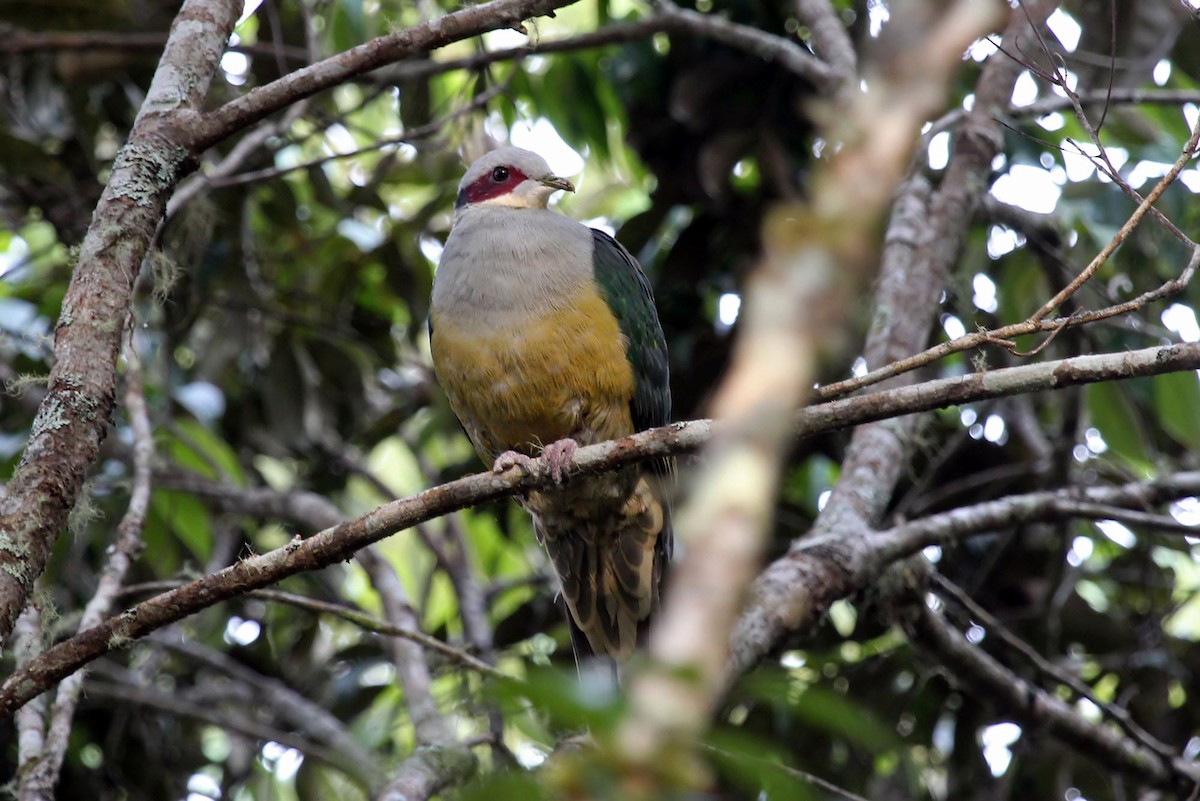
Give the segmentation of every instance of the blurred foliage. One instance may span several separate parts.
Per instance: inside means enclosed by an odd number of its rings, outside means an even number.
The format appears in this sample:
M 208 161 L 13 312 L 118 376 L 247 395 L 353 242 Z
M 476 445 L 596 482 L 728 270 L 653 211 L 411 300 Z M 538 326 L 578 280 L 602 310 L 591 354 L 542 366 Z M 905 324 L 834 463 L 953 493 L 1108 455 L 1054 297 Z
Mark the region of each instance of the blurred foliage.
M 135 337 L 145 364 L 160 467 L 246 488 L 317 492 L 348 516 L 481 468 L 433 380 L 424 325 L 433 268 L 448 229 L 463 160 L 504 139 L 541 148 L 556 164 L 581 166 L 580 192 L 561 201 L 564 213 L 614 228 L 651 275 L 671 350 L 676 419 L 697 417 L 726 364 L 737 326 L 717 314 L 756 262 L 761 214 L 777 200 L 803 196 L 807 171 L 826 143 L 813 140 L 813 89 L 768 61 L 703 39 L 660 34 L 643 41 L 498 63 L 475 72 L 422 70 L 418 58 L 311 99 L 290 126 L 238 168 L 246 180 L 216 180 L 167 221 L 137 286 Z M 356 799 L 364 791 L 336 747 L 285 717 L 244 672 L 289 688 L 334 715 L 361 747 L 389 767 L 410 753 L 415 737 L 383 639 L 341 619 L 253 597 L 209 609 L 163 633 L 209 656 L 139 641 L 101 661 L 90 677 L 62 774 L 62 799 Z M 821 629 L 788 643 L 729 692 L 705 753 L 721 799 L 828 798 L 806 772 L 873 799 L 1127 798 L 1124 779 L 1034 730 L 996 746 L 1006 712 L 958 685 L 905 642 L 869 593 L 839 604 Z M 1068 667 L 1163 741 L 1197 751 L 1200 612 L 1194 538 L 1110 524 L 1067 522 L 997 532 L 930 555 L 942 571 L 1052 661 Z M 40 49 L 0 57 L 0 380 L 0 477 L 18 461 L 48 370 L 52 329 L 90 213 L 147 88 L 158 51 L 141 47 Z M 498 667 L 522 682 L 498 686 L 432 653 L 435 698 L 464 737 L 496 732 L 502 742 L 476 748 L 483 776 L 461 793 L 466 799 L 543 798 L 523 766 L 539 765 L 566 734 L 613 727 L 621 706 L 572 680 L 564 621 L 527 519 L 509 502 L 464 511 L 381 543 L 426 632 L 472 649 L 447 561 L 459 552 L 484 601 Z M 893 511 L 908 518 L 1031 489 L 1126 480 L 1193 468 L 1200 443 L 1200 387 L 1193 373 L 967 406 L 930 417 Z M 1039 175 L 999 199 L 1053 212 L 1025 227 L 986 214 L 975 222 L 932 337 L 1023 319 L 1081 268 L 1129 216 L 1131 201 L 1063 147 L 1087 136 L 1070 114 L 1014 118 L 994 180 L 1026 167 Z M 309 4 L 267 0 L 242 22 L 210 98 L 215 105 L 300 65 L 309 50 L 330 54 L 457 6 L 380 0 Z M 1109 3 L 1067 3 L 1082 43 L 1064 58 L 1084 88 L 1158 86 L 1193 91 L 1200 81 L 1200 29 L 1156 2 L 1119 2 L 1118 61 L 1109 61 Z M 196 576 L 285 543 L 304 524 L 160 485 L 155 488 L 135 584 Z M 128 499 L 130 430 L 120 412 L 89 486 L 91 516 L 60 540 L 45 581 L 59 637 L 74 628 Z M 142 0 L 80 2 L 0 3 L 4 37 L 27 31 L 165 33 L 177 4 Z M 1180 151 L 1195 104 L 1112 107 L 1102 135 L 1125 175 L 1145 191 Z M 1195 290 L 1109 322 L 1062 333 L 1042 357 L 1111 352 L 1197 336 Z M 1147 221 L 1074 301 L 1090 309 L 1149 291 L 1180 272 L 1186 256 L 1175 240 Z M 809 527 L 835 479 L 846 434 L 804 440 L 788 462 L 772 548 L 777 554 Z M 282 590 L 382 613 L 378 592 L 358 565 L 290 578 Z M 626 0 L 584 0 L 531 27 L 546 42 L 647 13 Z M 807 36 L 787 2 L 729 0 L 714 6 L 724 16 L 781 36 Z M 1192 167 L 1158 205 L 1183 231 L 1200 231 L 1200 172 Z M 836 2 L 856 41 L 865 41 L 891 2 Z M 526 41 L 508 30 L 438 52 L 438 61 Z M 16 771 L 15 731 L 0 727 L 0 778 Z M 854 348 L 825 362 L 822 382 L 850 374 Z M 960 108 L 979 72 L 968 62 L 949 107 Z M 871 312 L 865 301 L 845 341 L 861 342 Z M 938 363 L 943 375 L 972 369 L 971 354 Z M 1194 498 L 1172 507 L 1179 521 L 1200 522 Z M 1013 364 L 1015 357 L 989 350 L 979 366 Z M 1026 673 L 990 636 L 980 644 Z M 425 135 L 375 150 L 375 143 L 416 131 Z

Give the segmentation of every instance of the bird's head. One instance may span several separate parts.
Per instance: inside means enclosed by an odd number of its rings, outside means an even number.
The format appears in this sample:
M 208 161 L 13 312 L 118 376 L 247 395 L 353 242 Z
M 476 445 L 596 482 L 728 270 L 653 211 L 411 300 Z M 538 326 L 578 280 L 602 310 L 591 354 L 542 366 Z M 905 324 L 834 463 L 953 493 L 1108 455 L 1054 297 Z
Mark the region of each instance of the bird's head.
M 467 171 L 460 184 L 455 209 L 484 205 L 517 208 L 546 208 L 550 195 L 559 190 L 574 191 L 574 185 L 567 179 L 554 175 L 543 158 L 530 151 L 514 147 L 508 147 L 493 151 L 476 160 Z

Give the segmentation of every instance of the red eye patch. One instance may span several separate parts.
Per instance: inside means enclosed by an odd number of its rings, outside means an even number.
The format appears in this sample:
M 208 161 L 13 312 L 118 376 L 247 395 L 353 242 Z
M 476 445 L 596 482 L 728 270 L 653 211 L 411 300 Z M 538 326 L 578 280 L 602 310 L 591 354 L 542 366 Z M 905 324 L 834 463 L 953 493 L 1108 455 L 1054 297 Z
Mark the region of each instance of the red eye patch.
M 507 165 L 499 165 L 491 171 L 477 179 L 462 190 L 457 199 L 456 206 L 460 206 L 484 201 L 510 193 L 514 188 L 528 178 L 520 169 Z

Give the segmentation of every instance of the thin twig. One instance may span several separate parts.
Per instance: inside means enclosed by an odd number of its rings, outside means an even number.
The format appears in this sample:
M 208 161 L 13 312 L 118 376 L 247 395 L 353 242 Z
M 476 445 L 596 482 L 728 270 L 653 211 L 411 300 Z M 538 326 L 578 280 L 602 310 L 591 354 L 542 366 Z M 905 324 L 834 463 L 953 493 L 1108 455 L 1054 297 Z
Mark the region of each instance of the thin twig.
M 1041 727 L 1104 764 L 1118 767 L 1123 772 L 1168 790 L 1190 792 L 1200 778 L 1200 767 L 1177 756 L 1167 758 L 1109 727 L 1091 722 L 1064 701 L 1044 691 L 1010 671 L 981 649 L 973 645 L 917 597 L 909 607 L 914 612 L 904 623 L 910 638 L 929 651 L 959 679 L 988 699 L 1033 724 Z
M 1126 709 L 1102 699 L 1081 679 L 1047 660 L 1030 645 L 1012 632 L 998 619 L 977 603 L 958 586 L 939 573 L 932 573 L 932 580 L 940 590 L 961 606 L 988 631 L 1030 662 L 1035 668 L 1094 704 L 1115 721 L 1132 737 L 1164 758 L 1171 759 L 1176 755 L 1174 750 L 1154 737 L 1133 720 Z
M 18 710 L 16 719 L 18 740 L 18 767 L 17 800 L 22 801 L 38 801 L 51 796 L 38 792 L 42 789 L 36 779 L 44 753 L 48 697 L 43 695 Z M 35 596 L 19 616 L 14 627 L 14 652 L 17 670 L 27 667 L 44 649 L 41 600 Z
M 254 591 L 253 596 L 266 600 L 284 603 L 313 612 L 334 615 L 364 629 L 379 634 L 407 639 L 462 665 L 492 678 L 513 681 L 514 677 L 510 676 L 463 650 L 450 645 L 419 630 L 403 628 L 342 605 L 317 600 L 276 590 L 263 589 Z
M 987 344 L 1008 343 L 1014 337 L 1045 331 L 1052 331 L 1062 326 L 1074 327 L 1124 314 L 1139 309 L 1148 303 L 1176 294 L 1188 285 L 1200 264 L 1200 245 L 1193 249 L 1186 266 L 1177 277 L 1156 288 L 1128 301 L 1093 311 L 1080 311 L 1069 317 L 1037 321 L 1028 320 L 994 329 L 977 331 L 934 346 L 912 356 L 898 360 L 858 377 L 825 385 L 814 390 L 814 397 L 821 400 L 842 396 L 900 374 L 914 370 L 955 353 L 974 349 Z
M 1168 187 L 1173 184 L 1181 171 L 1195 155 L 1197 144 L 1200 140 L 1200 120 L 1198 120 L 1180 155 L 1166 174 L 1145 197 L 1110 241 L 1071 282 L 1028 318 L 1031 322 L 1038 322 L 1057 308 L 1091 278 L 1140 223 L 1142 219 Z M 1089 132 L 1110 169 L 1109 176 L 1127 187 L 1127 191 L 1134 191 L 1119 176 L 1107 157 L 1107 151 L 1100 142 L 1098 132 L 1090 126 L 1077 97 L 1067 86 L 1065 78 L 1060 77 L 1061 85 L 1070 95 L 1078 117 Z M 1185 242 L 1192 241 L 1185 237 Z
M 744 760 L 753 762 L 768 770 L 775 770 L 806 784 L 849 801 L 869 801 L 866 798 L 811 773 L 771 760 L 756 756 L 746 751 L 735 754 L 711 744 L 705 743 L 701 746 L 711 752 L 732 761 Z
M 153 432 L 145 398 L 142 369 L 131 328 L 127 329 L 125 347 L 125 386 L 124 401 L 133 438 L 133 474 L 129 503 L 116 531 L 115 543 L 108 550 L 96 590 L 86 606 L 78 627 L 82 631 L 97 625 L 109 614 L 129 569 L 143 548 L 142 531 L 150 504 L 152 463 L 154 458 Z M 40 780 L 49 794 L 57 783 L 73 727 L 75 709 L 82 690 L 85 673 L 81 670 L 67 677 L 59 684 L 52 706 L 46 742 L 45 759 L 39 767 Z
M 1124 524 L 1143 527 L 1157 531 L 1194 537 L 1200 537 L 1200 528 L 1181 522 L 1170 516 L 1116 507 L 1109 505 L 1062 499 L 1055 504 L 1063 514 L 1076 517 L 1101 521 L 1110 520 Z
M 797 42 L 731 21 L 717 14 L 706 14 L 679 7 L 669 0 L 655 0 L 654 9 L 672 30 L 703 36 L 753 53 L 764 59 L 777 62 L 798 76 L 809 80 L 825 93 L 832 93 L 843 80 L 843 76 L 835 72 L 829 65 L 815 57 Z
M 340 618 L 362 629 L 382 635 L 407 639 L 441 655 L 456 663 L 496 679 L 515 682 L 515 678 L 482 661 L 468 652 L 450 645 L 422 631 L 400 627 L 345 605 L 322 601 L 276 589 L 258 589 L 246 593 L 247 597 L 284 604 L 319 614 L 329 614 Z M 188 582 L 180 580 L 168 580 L 131 585 L 125 589 L 125 594 L 159 593 L 180 588 Z
M 270 180 L 292 172 L 312 169 L 335 161 L 356 158 L 365 154 L 393 147 L 402 144 L 411 144 L 438 134 L 450 122 L 483 107 L 494 98 L 506 92 L 508 87 L 506 82 L 491 87 L 472 98 L 471 102 L 428 124 L 414 128 L 400 136 L 382 139 L 361 148 L 343 153 L 337 153 L 305 162 L 282 167 L 269 167 L 242 173 L 208 178 L 207 183 L 216 188 L 223 188 L 250 183 Z

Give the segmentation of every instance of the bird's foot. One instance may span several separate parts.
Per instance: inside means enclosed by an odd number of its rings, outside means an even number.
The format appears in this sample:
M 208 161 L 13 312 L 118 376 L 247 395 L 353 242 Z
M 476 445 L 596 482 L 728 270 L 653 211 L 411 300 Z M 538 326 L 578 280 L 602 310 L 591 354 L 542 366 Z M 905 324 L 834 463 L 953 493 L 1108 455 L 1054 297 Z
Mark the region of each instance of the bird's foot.
M 537 459 L 513 450 L 509 450 L 500 454 L 495 460 L 492 467 L 493 472 L 499 474 L 513 467 L 518 467 L 527 475 L 533 475 L 536 471 Z
M 552 443 L 544 448 L 540 457 L 536 458 L 513 450 L 504 451 L 495 460 L 492 467 L 493 473 L 502 473 L 513 467 L 518 467 L 527 475 L 535 475 L 538 471 L 539 462 L 547 469 L 555 484 L 561 485 L 569 475 L 571 461 L 579 443 L 572 439 L 566 438 Z
M 570 438 L 565 438 L 547 445 L 543 450 L 541 458 L 548 468 L 555 484 L 562 484 L 569 475 L 572 458 L 578 446 L 577 442 Z

